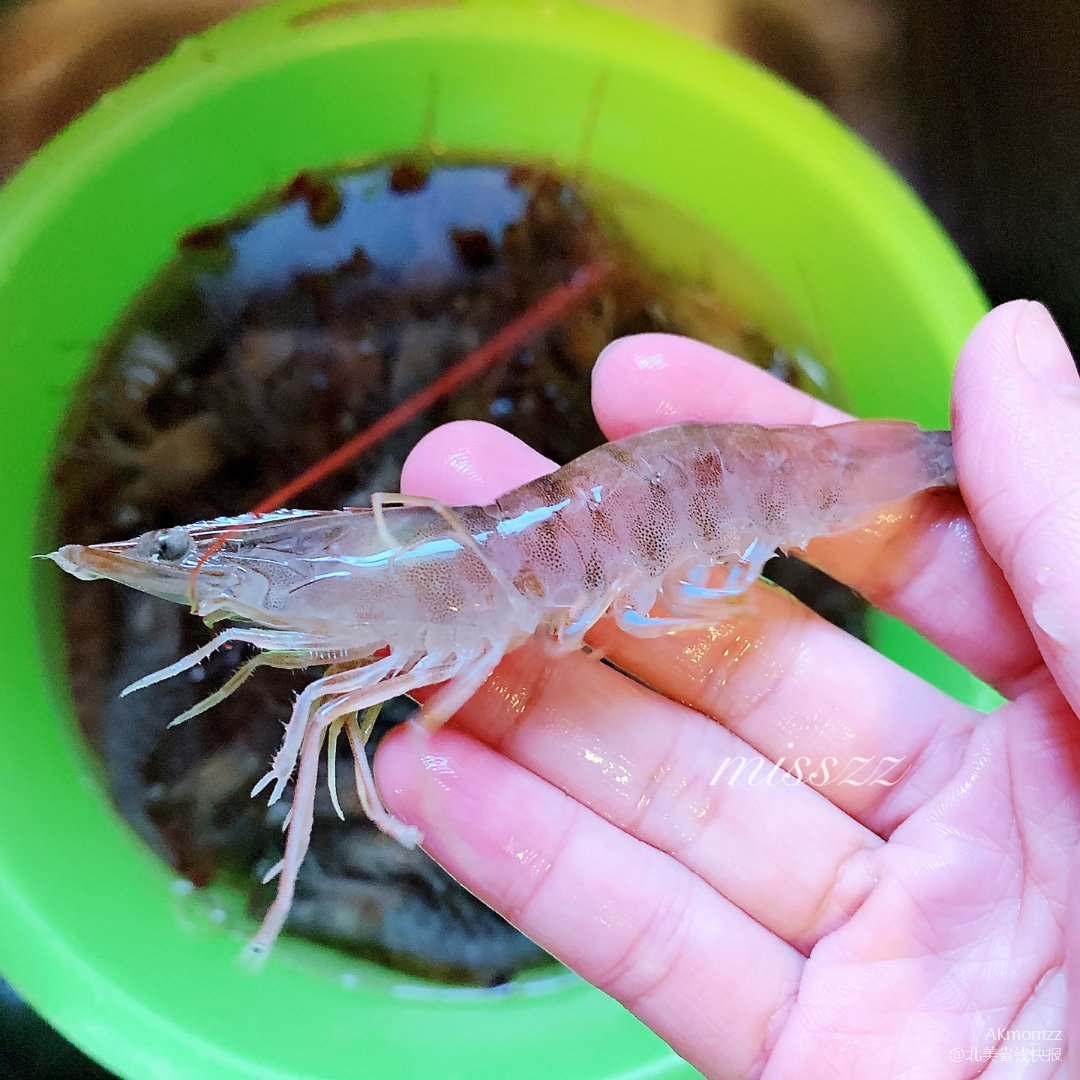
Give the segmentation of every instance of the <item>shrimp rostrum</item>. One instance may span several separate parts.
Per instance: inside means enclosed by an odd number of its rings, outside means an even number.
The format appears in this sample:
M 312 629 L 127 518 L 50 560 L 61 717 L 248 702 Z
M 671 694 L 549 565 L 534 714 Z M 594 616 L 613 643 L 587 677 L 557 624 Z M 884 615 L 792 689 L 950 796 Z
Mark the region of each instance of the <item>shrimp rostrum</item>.
M 474 694 L 506 653 L 538 635 L 558 653 L 578 649 L 591 626 L 608 613 L 627 634 L 649 636 L 708 626 L 730 616 L 732 601 L 746 592 L 776 550 L 800 549 L 817 536 L 842 533 L 867 524 L 884 508 L 924 490 L 956 486 L 950 435 L 898 421 L 854 421 L 826 427 L 682 424 L 608 443 L 484 506 L 448 507 L 432 500 L 377 494 L 370 509 L 278 512 L 224 519 L 149 533 L 123 543 L 63 547 L 49 557 L 78 578 L 105 578 L 184 604 L 209 623 L 231 623 L 197 651 L 133 684 L 126 693 L 187 671 L 228 643 L 244 643 L 258 650 L 222 687 L 174 722 L 189 718 L 222 700 L 259 666 L 326 669 L 299 694 L 271 768 L 252 794 L 269 787 L 271 804 L 282 797 L 295 774 L 284 858 L 269 875 L 280 874 L 276 896 L 251 946 L 264 953 L 283 927 L 310 836 L 322 746 L 327 745 L 333 799 L 335 747 L 342 731 L 350 741 L 360 802 L 376 825 L 408 846 L 421 839 L 417 830 L 393 817 L 380 802 L 364 751 L 376 708 L 388 698 L 444 683 L 424 709 L 423 724 L 430 730 L 449 717 Z

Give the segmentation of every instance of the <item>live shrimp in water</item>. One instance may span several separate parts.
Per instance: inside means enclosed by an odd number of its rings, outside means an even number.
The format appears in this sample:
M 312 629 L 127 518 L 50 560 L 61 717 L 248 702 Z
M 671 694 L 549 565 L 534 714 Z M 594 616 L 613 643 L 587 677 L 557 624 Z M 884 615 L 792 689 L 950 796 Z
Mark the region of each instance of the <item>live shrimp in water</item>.
M 244 643 L 258 650 L 222 687 L 172 722 L 178 723 L 220 702 L 260 666 L 327 669 L 299 694 L 272 766 L 252 794 L 270 787 L 269 802 L 279 801 L 296 773 L 284 857 L 268 876 L 280 875 L 276 896 L 251 945 L 253 953 L 265 953 L 283 927 L 310 836 L 322 746 L 327 745 L 331 794 L 336 804 L 335 749 L 342 732 L 350 742 L 359 801 L 376 825 L 409 847 L 422 839 L 417 829 L 392 816 L 381 803 L 363 748 L 380 705 L 391 697 L 445 683 L 423 709 L 422 724 L 430 731 L 458 710 L 480 687 L 505 655 L 535 635 L 557 653 L 577 650 L 594 623 L 609 613 L 629 635 L 650 636 L 706 627 L 727 618 L 775 551 L 802 549 L 812 538 L 846 532 L 868 524 L 881 511 L 922 491 L 956 487 L 951 437 L 902 421 L 873 421 L 771 428 L 747 424 L 680 424 L 606 444 L 484 506 L 451 507 L 415 496 L 375 495 L 370 509 L 284 510 L 155 531 L 122 543 L 65 546 L 48 557 L 81 579 L 106 578 L 185 605 L 209 624 L 234 623 L 188 656 L 130 685 L 125 694 L 189 670 L 226 644 Z M 718 567 L 727 572 L 717 584 L 709 572 Z

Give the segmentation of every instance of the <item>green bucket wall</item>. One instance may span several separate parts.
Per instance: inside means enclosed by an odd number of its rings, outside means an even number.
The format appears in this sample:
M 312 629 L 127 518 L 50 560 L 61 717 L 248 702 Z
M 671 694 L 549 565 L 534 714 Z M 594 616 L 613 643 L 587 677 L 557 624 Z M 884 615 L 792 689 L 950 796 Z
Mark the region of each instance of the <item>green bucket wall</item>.
M 94 766 L 76 735 L 63 681 L 54 605 L 56 569 L 30 560 L 48 494 L 47 458 L 70 394 L 102 339 L 132 298 L 170 258 L 178 235 L 229 214 L 305 168 L 359 163 L 421 148 L 480 158 L 541 158 L 588 175 L 594 169 L 679 209 L 711 229 L 795 319 L 814 329 L 855 411 L 944 425 L 953 356 L 985 305 L 967 270 L 926 212 L 880 163 L 820 109 L 748 64 L 656 28 L 573 3 L 464 3 L 366 13 L 357 3 L 319 4 L 309 0 L 262 9 L 182 44 L 170 58 L 106 98 L 41 152 L 0 194 L 1 459 L 5 469 L 0 585 L 7 624 L 0 692 L 0 971 L 67 1036 L 117 1072 L 134 1077 L 506 1077 L 677 1077 L 693 1071 L 612 1000 L 570 976 L 527 982 L 506 994 L 449 992 L 297 942 L 282 941 L 260 974 L 245 971 L 236 956 L 251 925 L 233 912 L 220 921 L 212 898 L 180 895 L 170 875 L 108 806 Z M 980 685 L 891 624 L 882 624 L 879 643 L 967 700 L 980 701 Z

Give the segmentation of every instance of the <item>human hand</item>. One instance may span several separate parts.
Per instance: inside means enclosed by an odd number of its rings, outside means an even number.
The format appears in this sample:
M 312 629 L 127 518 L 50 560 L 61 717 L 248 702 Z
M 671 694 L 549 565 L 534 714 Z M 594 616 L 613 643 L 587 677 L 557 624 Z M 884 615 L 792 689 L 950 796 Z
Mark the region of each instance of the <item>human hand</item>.
M 750 609 L 710 631 L 646 640 L 624 637 L 603 623 L 589 639 L 653 690 L 580 653 L 558 660 L 554 678 L 533 645 L 512 653 L 450 725 L 434 735 L 426 762 L 437 770 L 438 820 L 431 820 L 411 741 L 400 732 L 385 740 L 377 759 L 378 782 L 391 811 L 425 828 L 428 851 L 468 887 L 570 967 L 620 1001 L 708 1076 L 933 1077 L 1015 1075 L 1019 1066 L 968 1054 L 1027 1045 L 1044 1061 L 1023 1075 L 1063 1075 L 1067 935 L 1080 948 L 1078 901 L 1066 899 L 1069 863 L 1080 829 L 1080 577 L 1080 386 L 1068 352 L 1044 308 L 1018 302 L 995 309 L 976 328 L 960 356 L 954 383 L 954 442 L 963 498 L 923 497 L 908 517 L 883 519 L 866 531 L 811 544 L 809 559 L 920 631 L 1010 699 L 988 717 L 959 704 L 769 586 L 755 585 Z M 683 339 L 653 335 L 621 340 L 606 350 L 594 373 L 594 410 L 609 438 L 683 420 L 827 423 L 841 415 L 734 358 Z M 484 502 L 554 466 L 498 428 L 461 422 L 432 432 L 408 459 L 402 486 L 453 504 Z M 803 783 L 762 782 L 763 772 L 780 760 L 807 759 Z M 877 782 L 852 780 L 848 762 L 872 762 Z M 718 774 L 723 762 L 751 759 L 746 768 Z

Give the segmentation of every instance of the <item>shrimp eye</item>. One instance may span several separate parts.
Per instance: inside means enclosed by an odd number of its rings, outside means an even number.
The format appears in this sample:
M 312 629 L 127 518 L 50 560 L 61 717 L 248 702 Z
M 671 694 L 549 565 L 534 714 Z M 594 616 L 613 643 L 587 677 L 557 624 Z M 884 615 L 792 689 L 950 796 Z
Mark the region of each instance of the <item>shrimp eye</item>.
M 192 548 L 192 540 L 188 533 L 179 526 L 168 530 L 147 534 L 139 544 L 139 553 L 144 556 L 170 562 L 180 562 Z

